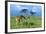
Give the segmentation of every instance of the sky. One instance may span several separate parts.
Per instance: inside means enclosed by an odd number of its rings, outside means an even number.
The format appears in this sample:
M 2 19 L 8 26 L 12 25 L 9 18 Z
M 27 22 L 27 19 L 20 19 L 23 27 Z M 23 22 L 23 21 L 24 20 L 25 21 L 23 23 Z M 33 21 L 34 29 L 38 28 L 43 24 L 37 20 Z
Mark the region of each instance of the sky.
M 21 10 L 25 9 L 29 10 L 27 11 L 27 15 L 31 16 L 30 12 L 33 11 L 31 12 L 35 12 L 35 16 L 41 16 L 42 14 L 42 10 L 41 6 L 35 5 L 20 5 L 14 4 L 10 4 L 10 15 L 13 16 L 18 16 L 23 15 L 23 13 L 21 13 L 20 14 Z M 25 15 L 26 14 L 24 14 L 24 15 Z

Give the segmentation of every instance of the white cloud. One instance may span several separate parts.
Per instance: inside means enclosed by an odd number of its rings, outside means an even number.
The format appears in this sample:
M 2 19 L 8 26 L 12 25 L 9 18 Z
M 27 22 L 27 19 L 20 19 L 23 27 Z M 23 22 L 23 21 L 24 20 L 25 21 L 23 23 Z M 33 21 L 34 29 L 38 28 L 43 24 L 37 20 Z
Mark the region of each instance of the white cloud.
M 17 5 L 16 7 L 22 7 L 18 5 Z

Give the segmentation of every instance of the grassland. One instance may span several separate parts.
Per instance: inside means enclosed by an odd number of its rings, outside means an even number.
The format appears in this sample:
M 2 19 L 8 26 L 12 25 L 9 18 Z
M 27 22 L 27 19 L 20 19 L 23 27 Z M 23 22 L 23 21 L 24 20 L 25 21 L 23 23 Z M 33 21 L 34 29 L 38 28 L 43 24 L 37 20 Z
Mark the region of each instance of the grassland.
M 42 25 L 42 20 L 40 16 L 26 16 L 26 19 L 22 19 L 20 22 L 20 24 L 19 22 L 17 26 L 16 23 L 16 16 L 11 16 L 10 19 L 10 25 L 11 29 L 15 29 L 24 28 L 40 28 Z

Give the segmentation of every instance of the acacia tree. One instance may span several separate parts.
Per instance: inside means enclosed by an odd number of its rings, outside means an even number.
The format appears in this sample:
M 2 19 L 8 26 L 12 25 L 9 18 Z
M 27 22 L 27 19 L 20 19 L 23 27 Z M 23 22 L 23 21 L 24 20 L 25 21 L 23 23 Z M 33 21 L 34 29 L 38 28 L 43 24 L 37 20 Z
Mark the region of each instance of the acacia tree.
M 31 15 L 34 15 L 36 13 L 34 12 L 30 12 Z
M 28 9 L 22 9 L 21 12 L 23 16 L 26 16 L 27 14 Z
M 37 12 L 30 11 L 30 14 L 33 15 Z
M 33 15 L 37 12 L 33 9 L 35 9 L 33 5 L 32 8 L 32 10 L 30 12 L 31 15 Z

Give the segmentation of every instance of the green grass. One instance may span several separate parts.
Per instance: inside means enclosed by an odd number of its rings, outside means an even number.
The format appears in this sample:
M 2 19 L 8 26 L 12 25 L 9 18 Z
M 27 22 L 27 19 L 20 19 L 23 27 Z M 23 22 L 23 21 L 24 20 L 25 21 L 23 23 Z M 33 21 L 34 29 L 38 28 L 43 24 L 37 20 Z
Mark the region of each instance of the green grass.
M 15 29 L 24 28 L 40 28 L 42 25 L 42 20 L 40 16 L 28 16 L 24 17 L 27 19 L 23 19 L 23 17 L 20 22 L 20 24 L 19 22 L 16 26 L 17 21 L 16 23 L 16 16 L 11 16 L 10 19 L 10 25 L 11 29 Z

